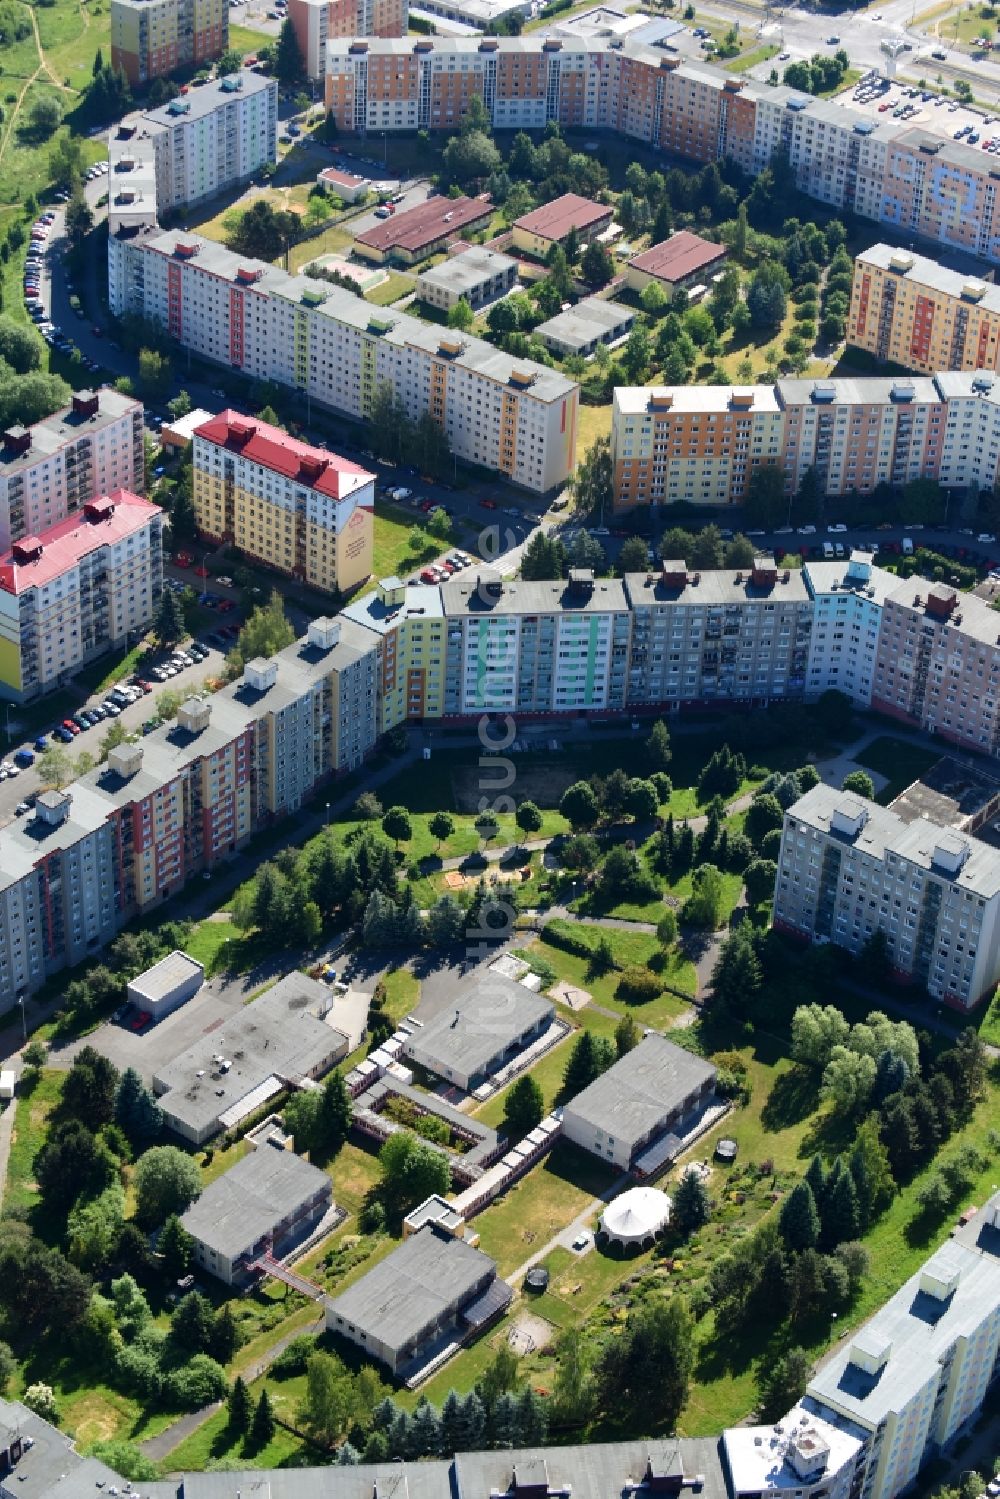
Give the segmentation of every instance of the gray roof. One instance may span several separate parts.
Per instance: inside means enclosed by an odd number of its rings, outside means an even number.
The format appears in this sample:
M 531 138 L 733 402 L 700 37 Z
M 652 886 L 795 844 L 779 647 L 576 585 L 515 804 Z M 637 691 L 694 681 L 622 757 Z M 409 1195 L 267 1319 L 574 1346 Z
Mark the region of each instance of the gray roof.
M 715 1077 L 716 1070 L 709 1062 L 656 1034 L 650 1034 L 566 1105 L 564 1117 L 574 1117 L 621 1140 L 636 1142 L 648 1136 L 677 1108 L 690 1093 Z
M 484 970 L 475 975 L 457 1001 L 429 1019 L 406 1040 L 403 1051 L 406 1055 L 437 1074 L 448 1068 L 472 1076 L 484 1070 L 496 1055 L 546 1018 L 554 1015 L 554 1005 L 523 985 L 491 970 Z
M 775 583 L 755 584 L 750 571 L 714 570 L 699 572 L 695 569 L 686 569 L 684 588 L 671 587 L 663 582 L 661 574 L 657 572 L 627 574 L 624 583 L 631 608 L 651 607 L 668 603 L 710 607 L 751 602 L 808 605 L 811 599 L 801 569 L 788 569 L 787 580 L 783 569 L 778 569 Z
M 832 817 L 842 808 L 852 820 L 860 810 L 865 814 L 863 824 L 854 838 L 834 832 L 834 836 L 871 858 L 881 860 L 890 853 L 934 875 L 940 880 L 988 899 L 1000 893 L 1000 862 L 996 850 L 975 838 L 923 818 L 910 822 L 893 810 L 821 783 L 812 788 L 788 809 L 785 817 L 830 834 Z M 960 868 L 953 872 L 954 862 L 962 859 Z M 939 850 L 945 853 L 944 862 L 937 855 Z
M 183 952 L 174 950 L 128 983 L 130 994 L 155 1002 L 171 994 L 176 987 L 195 977 L 204 977 L 204 966 Z
M 459 1238 L 428 1225 L 403 1241 L 396 1249 L 338 1297 L 328 1303 L 328 1314 L 337 1316 L 391 1349 L 401 1349 L 478 1291 L 485 1276 L 495 1278 L 496 1262 Z
M 946 1242 L 860 1330 L 844 1339 L 844 1346 L 816 1373 L 808 1387 L 808 1395 L 822 1407 L 827 1404 L 870 1429 L 892 1411 L 898 1411 L 928 1382 L 929 1372 L 960 1338 L 971 1336 L 995 1311 L 1000 1302 L 1000 1236 L 990 1224 L 1000 1196 L 996 1194 L 960 1238 Z
M 634 322 L 635 310 L 595 296 L 583 299 L 570 309 L 562 311 L 538 325 L 534 332 L 544 340 L 549 339 L 571 349 L 583 348 L 595 339 L 620 335 Z
M 299 972 L 293 972 L 249 1004 L 232 1013 L 217 1027 L 157 1071 L 153 1081 L 168 1121 L 178 1121 L 200 1131 L 271 1076 L 293 1079 L 310 1073 L 332 1053 L 347 1054 L 348 1039 L 318 1016 L 334 1003 L 328 987 Z M 217 1053 L 231 1061 L 231 1070 L 220 1076 L 213 1076 Z
M 0 475 L 8 477 L 54 453 L 67 444 L 95 432 L 117 420 L 129 409 L 141 409 L 140 403 L 110 387 L 101 387 L 97 393 L 99 405 L 97 413 L 90 416 L 75 412 L 72 405 L 56 412 L 29 427 L 31 443 L 26 452 L 15 454 L 0 442 Z
M 963 273 L 928 257 L 880 242 L 857 255 L 856 263 L 885 271 L 892 270 L 902 280 L 930 288 L 995 313 L 1000 312 L 1000 289 L 993 283 L 970 273 Z M 974 295 L 966 294 L 974 288 Z
M 469 289 L 478 287 L 482 282 L 495 276 L 508 273 L 517 263 L 513 258 L 481 246 L 471 246 L 458 254 L 450 257 L 418 275 L 417 286 L 429 285 L 442 287 L 460 294 Z
M 183 1215 L 182 1224 L 196 1240 L 230 1260 L 235 1260 L 318 1192 L 333 1185 L 326 1173 L 292 1152 L 262 1145 L 242 1158 L 231 1168 L 213 1181 Z
M 192 264 L 232 284 L 241 269 L 260 273 L 254 284 L 254 295 L 278 295 L 297 305 L 302 303 L 304 295 L 324 297 L 314 310 L 317 315 L 331 317 L 341 323 L 374 332 L 401 347 L 411 346 L 436 355 L 444 338 L 461 345 L 459 353 L 447 356 L 450 363 L 471 369 L 507 387 L 516 373 L 524 372 L 532 378 L 529 386 L 516 386 L 520 394 L 548 403 L 565 398 L 578 388 L 576 383 L 557 371 L 528 359 L 511 356 L 472 335 L 455 333 L 421 321 L 405 312 L 377 308 L 345 289 L 302 276 L 292 276 L 276 265 L 231 253 L 224 246 L 199 236 L 172 230 L 146 236 L 142 247 L 172 260 L 177 243 L 198 246 Z
M 172 129 L 257 94 L 263 94 L 273 89 L 277 96 L 277 82 L 249 69 L 243 69 L 238 73 L 189 89 L 188 93 L 162 106 L 146 110 L 140 118 L 154 125 Z
M 441 595 L 445 616 L 471 616 L 558 613 L 592 613 L 627 612 L 629 607 L 622 579 L 597 578 L 591 591 L 572 589 L 567 580 L 535 582 L 520 580 L 501 583 L 488 568 L 478 570 L 471 568 L 458 578 L 441 585 Z

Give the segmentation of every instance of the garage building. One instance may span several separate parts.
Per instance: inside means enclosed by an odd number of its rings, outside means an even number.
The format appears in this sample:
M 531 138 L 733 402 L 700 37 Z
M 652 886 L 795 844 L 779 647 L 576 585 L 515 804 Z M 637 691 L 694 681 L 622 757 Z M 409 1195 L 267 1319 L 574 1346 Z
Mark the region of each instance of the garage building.
M 150 1014 L 156 1023 L 197 995 L 204 981 L 204 966 L 181 951 L 175 950 L 127 984 L 127 999 L 140 1010 Z

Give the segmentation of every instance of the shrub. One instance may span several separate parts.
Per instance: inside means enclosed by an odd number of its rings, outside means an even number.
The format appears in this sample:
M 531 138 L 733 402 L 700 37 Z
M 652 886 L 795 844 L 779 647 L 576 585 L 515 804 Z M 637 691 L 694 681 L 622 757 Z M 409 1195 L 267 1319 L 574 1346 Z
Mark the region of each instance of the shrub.
M 296 1377 L 305 1374 L 308 1360 L 316 1350 L 316 1339 L 307 1334 L 302 1334 L 292 1340 L 271 1364 L 269 1372 L 274 1378 L 285 1379 Z
M 616 990 L 616 997 L 628 1003 L 645 1003 L 657 998 L 663 989 L 663 984 L 656 974 L 647 968 L 639 966 L 630 966 L 622 972 Z

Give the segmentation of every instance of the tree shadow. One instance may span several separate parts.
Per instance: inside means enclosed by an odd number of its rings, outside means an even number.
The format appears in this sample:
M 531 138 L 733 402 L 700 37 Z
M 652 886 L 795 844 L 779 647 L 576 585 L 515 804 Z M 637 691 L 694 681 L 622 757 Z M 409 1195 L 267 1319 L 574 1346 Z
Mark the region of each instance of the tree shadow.
M 761 1124 L 767 1132 L 775 1132 L 792 1127 L 803 1122 L 816 1109 L 817 1097 L 816 1075 L 807 1068 L 796 1066 L 777 1077 L 761 1111 Z

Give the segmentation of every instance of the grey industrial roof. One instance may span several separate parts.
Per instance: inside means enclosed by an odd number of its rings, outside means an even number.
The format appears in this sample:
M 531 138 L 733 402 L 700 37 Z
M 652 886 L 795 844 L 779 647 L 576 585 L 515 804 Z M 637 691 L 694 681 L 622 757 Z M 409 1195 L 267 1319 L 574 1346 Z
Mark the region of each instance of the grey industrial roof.
M 404 1054 L 436 1073 L 448 1069 L 474 1075 L 487 1066 L 496 1055 L 545 1018 L 554 1015 L 554 1005 L 519 983 L 491 970 L 480 970 L 454 1004 L 443 1009 L 411 1034 L 404 1043 Z
M 993 1314 L 1000 1301 L 1000 1262 L 996 1247 L 1000 1237 L 990 1226 L 994 1206 L 1000 1202 L 999 1194 L 975 1217 L 963 1239 L 945 1242 L 859 1332 L 845 1338 L 843 1347 L 813 1376 L 807 1393 L 822 1404 L 828 1401 L 837 1409 L 870 1429 L 891 1412 L 900 1410 L 928 1381 L 928 1372 L 958 1339 L 970 1335 Z M 888 1352 L 883 1366 L 874 1374 L 852 1360 L 853 1350 L 860 1346 L 867 1352 Z M 951 1294 L 939 1300 L 925 1289 L 930 1277 L 952 1287 Z
M 573 350 L 583 348 L 596 338 L 620 333 L 634 322 L 635 310 L 598 297 L 587 297 L 569 309 L 560 312 L 538 325 L 534 332 L 544 340 L 549 339 Z
M 429 1224 L 408 1238 L 352 1286 L 328 1304 L 328 1312 L 343 1319 L 391 1349 L 399 1349 L 414 1340 L 450 1310 L 474 1294 L 486 1274 L 495 1273 L 495 1261 L 460 1239 Z
M 295 1153 L 262 1145 L 245 1156 L 226 1172 L 213 1181 L 183 1215 L 182 1224 L 193 1237 L 229 1260 L 235 1260 L 319 1191 L 332 1185 L 327 1174 Z
M 429 584 L 416 584 L 406 586 L 404 603 L 396 604 L 383 602 L 376 589 L 363 595 L 346 607 L 339 616 L 384 636 L 402 624 L 406 619 L 414 616 L 429 619 L 443 619 L 443 611 L 439 586 Z M 399 580 L 384 580 L 388 585 Z
M 159 1070 L 153 1080 L 168 1121 L 174 1119 L 201 1130 L 272 1075 L 291 1078 L 310 1073 L 332 1051 L 347 1052 L 348 1039 L 312 1012 L 324 1012 L 334 1002 L 326 985 L 294 971 L 249 1004 L 242 1007 Z M 213 1077 L 213 1057 L 219 1054 L 232 1062 L 231 1070 L 220 1077 Z
M 778 569 L 774 583 L 755 584 L 751 570 L 714 570 L 698 572 L 694 569 L 686 569 L 684 588 L 672 587 L 665 583 L 660 572 L 628 573 L 623 580 L 630 607 L 652 607 L 661 604 L 714 607 L 752 602 L 807 605 L 811 600 L 801 569 L 790 568 L 786 579 L 784 569 Z
M 0 442 L 0 474 L 7 477 L 57 451 L 66 444 L 94 432 L 116 420 L 128 409 L 142 409 L 134 398 L 121 394 L 112 387 L 101 387 L 97 392 L 99 405 L 97 413 L 90 416 L 74 411 L 72 404 L 39 421 L 26 429 L 30 433 L 31 443 L 27 452 L 14 453 Z
M 128 983 L 129 991 L 142 998 L 155 1002 L 167 996 L 179 985 L 196 976 L 202 977 L 204 973 L 203 965 L 181 951 L 173 951 Z
M 649 1135 L 693 1091 L 714 1078 L 716 1069 L 702 1058 L 654 1033 L 646 1037 L 566 1105 L 563 1118 L 574 1117 L 618 1139 L 635 1142 Z
M 828 379 L 802 378 L 781 378 L 776 383 L 775 388 L 781 407 L 813 405 L 817 387 L 833 389 L 833 405 L 853 404 L 897 406 L 901 403 L 892 396 L 901 387 L 912 388 L 912 396 L 904 403 L 910 409 L 919 404 L 936 404 L 940 398 L 934 377 L 908 374 L 899 377 L 885 376 L 833 377 Z
M 1000 289 L 993 283 L 967 273 L 962 273 L 928 257 L 884 243 L 879 243 L 858 254 L 857 263 L 862 266 L 868 265 L 886 271 L 891 270 L 903 280 L 930 287 L 945 294 L 967 302 L 969 306 L 987 309 L 995 313 L 1000 311 Z M 981 294 L 971 297 L 963 295 L 970 285 L 982 290 Z
M 833 814 L 851 802 L 850 816 L 856 808 L 865 810 L 866 818 L 858 834 L 847 842 L 871 858 L 880 860 L 890 853 L 955 885 L 988 899 L 1000 892 L 1000 862 L 996 850 L 974 838 L 924 819 L 908 822 L 892 810 L 821 783 L 810 789 L 788 809 L 785 816 L 824 832 L 829 832 Z M 935 848 L 963 851 L 967 856 L 957 873 L 951 873 L 934 860 Z
M 850 562 L 856 554 L 852 553 L 848 559 L 829 561 L 808 561 L 802 568 L 803 575 L 810 590 L 814 597 L 839 593 L 846 594 L 857 593 L 871 598 L 874 603 L 881 605 L 889 595 L 899 587 L 898 576 L 877 566 L 871 566 L 867 579 L 855 581 L 849 574 Z

